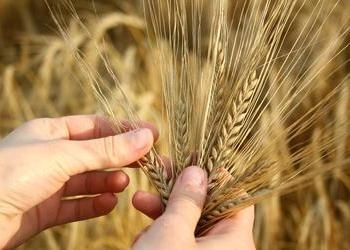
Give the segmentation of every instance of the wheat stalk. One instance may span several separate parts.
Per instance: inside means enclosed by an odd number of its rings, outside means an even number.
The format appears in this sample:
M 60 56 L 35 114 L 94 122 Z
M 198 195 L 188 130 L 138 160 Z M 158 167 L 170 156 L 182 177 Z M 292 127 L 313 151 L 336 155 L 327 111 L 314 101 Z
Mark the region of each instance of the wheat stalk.
M 228 2 L 221 0 L 217 3 L 207 0 L 184 1 L 144 0 L 146 16 L 150 19 L 147 28 L 151 43 L 157 47 L 159 52 L 155 57 L 161 75 L 164 99 L 169 131 L 170 154 L 172 163 L 171 176 L 167 175 L 164 167 L 154 149 L 139 163 L 146 174 L 159 192 L 165 205 L 171 191 L 173 183 L 184 168 L 191 164 L 198 164 L 209 173 L 209 192 L 196 233 L 201 235 L 208 231 L 216 222 L 233 214 L 240 209 L 277 194 L 284 194 L 295 190 L 298 186 L 309 184 L 314 177 L 328 172 L 334 168 L 325 164 L 318 168 L 312 158 L 315 149 L 307 145 L 292 150 L 289 156 L 288 164 L 279 165 L 279 160 L 271 161 L 266 156 L 272 155 L 276 149 L 277 141 L 282 138 L 288 143 L 303 134 L 338 103 L 334 100 L 346 82 L 341 82 L 331 93 L 308 110 L 297 120 L 288 125 L 288 120 L 314 88 L 315 79 L 322 71 L 323 67 L 316 67 L 313 63 L 307 67 L 301 61 L 308 58 L 309 48 L 317 45 L 315 42 L 322 31 L 324 23 L 318 26 L 312 21 L 321 15 L 322 11 L 327 11 L 321 0 L 316 0 L 315 10 L 306 21 L 300 34 L 289 51 L 281 51 L 293 21 L 293 11 L 299 12 L 298 4 L 305 5 L 297 0 L 286 0 L 278 1 L 262 0 L 254 1 L 242 0 L 238 24 L 228 22 Z M 123 91 L 120 82 L 102 52 L 99 52 L 104 66 L 111 76 L 118 92 L 116 94 L 91 66 L 87 64 L 77 49 L 73 47 L 74 54 L 81 68 L 85 70 L 89 82 L 97 97 L 112 120 L 117 126 L 118 120 L 108 101 L 110 97 L 116 99 L 127 117 L 136 126 L 138 118 Z M 325 151 L 342 136 L 349 136 L 349 132 L 343 131 L 322 141 L 317 150 Z M 326 51 L 330 56 L 324 64 L 331 63 L 343 49 L 336 44 Z M 205 32 L 203 22 L 204 14 L 208 15 L 210 29 Z M 288 79 L 294 71 L 298 77 L 288 87 Z M 274 136 L 265 127 L 276 127 L 279 132 Z M 267 121 L 264 117 L 271 111 L 277 114 Z M 69 44 L 69 38 L 62 27 L 61 33 Z M 340 167 L 348 164 L 347 159 L 336 164 Z M 324 158 L 331 157 L 332 151 L 323 154 Z M 346 28 L 340 36 L 348 34 L 350 28 Z M 325 126 L 332 127 L 334 122 L 327 121 Z M 281 123 L 287 124 L 281 128 L 275 125 Z M 206 45 L 203 37 L 209 37 Z M 95 43 L 96 50 L 99 51 L 99 44 Z M 332 13 L 334 8 L 330 8 L 328 14 Z M 209 72 L 208 76 L 201 72 Z M 164 10 L 168 18 L 164 17 Z
M 279 73 L 279 80 L 273 80 L 269 87 L 267 79 L 280 51 L 281 45 L 285 39 L 283 32 L 289 29 L 288 22 L 292 14 L 291 10 L 296 6 L 297 1 L 282 1 L 275 3 L 268 1 L 265 10 L 262 6 L 263 1 L 243 1 L 244 6 L 238 27 L 242 33 L 243 38 L 236 37 L 237 41 L 230 50 L 227 42 L 230 29 L 226 22 L 224 11 L 224 1 L 220 1 L 217 7 L 211 6 L 214 10 L 212 25 L 217 33 L 211 32 L 209 49 L 208 56 L 204 61 L 211 65 L 212 75 L 208 89 L 208 100 L 207 105 L 202 112 L 203 134 L 199 155 L 199 163 L 209 173 L 209 195 L 199 225 L 197 233 L 201 234 L 207 230 L 219 220 L 233 213 L 238 209 L 270 196 L 275 193 L 284 193 L 289 187 L 294 187 L 312 176 L 328 171 L 326 167 L 313 172 L 307 173 L 313 164 L 309 163 L 301 169 L 294 169 L 294 164 L 310 154 L 309 149 L 298 151 L 291 155 L 291 165 L 277 167 L 277 163 L 261 162 L 265 155 L 269 155 L 269 150 L 261 149 L 261 143 L 265 136 L 259 129 L 256 133 L 253 129 L 257 125 L 262 113 L 268 109 L 286 76 L 297 66 L 298 57 L 292 60 L 290 54 L 284 57 L 284 66 Z M 314 119 L 309 117 L 306 123 L 303 119 L 291 126 L 290 130 L 297 134 L 306 129 Z M 311 84 L 306 79 L 295 82 L 296 93 L 301 93 L 302 89 L 311 88 Z M 171 11 L 172 4 L 168 2 L 146 1 L 149 5 L 164 6 Z M 177 101 L 183 105 L 182 96 L 172 92 L 171 102 Z M 191 18 L 204 10 L 193 10 L 193 5 L 188 2 L 189 9 L 193 11 Z M 300 46 L 301 51 L 312 45 L 303 40 Z M 277 103 L 281 113 L 290 103 Z M 154 33 L 161 37 L 161 27 L 157 26 Z M 150 9 L 153 20 L 157 19 L 157 12 Z M 290 93 L 285 96 L 297 101 L 296 96 Z M 288 128 L 281 136 L 288 139 L 287 133 L 291 133 Z M 180 86 L 184 86 L 184 81 L 171 82 Z M 285 113 L 281 120 L 291 113 L 293 108 Z M 239 161 L 238 151 L 246 160 Z M 188 55 L 188 51 L 182 55 L 185 62 Z M 249 193 L 243 198 L 238 198 L 243 192 Z M 166 39 L 172 41 L 177 38 L 170 36 Z M 252 26 L 245 26 L 244 22 L 251 22 Z M 259 12 L 254 10 L 263 8 L 259 18 Z M 307 28 L 308 23 L 305 27 L 305 33 L 311 32 Z M 184 13 L 177 13 L 175 8 L 175 17 Z M 332 141 L 324 142 L 325 147 Z M 180 143 L 174 148 L 182 148 Z M 283 178 L 279 177 L 281 173 L 285 173 Z M 199 54 L 197 60 L 203 60 Z M 170 114 L 177 110 L 168 110 Z M 192 152 L 199 151 L 193 147 Z M 183 74 L 181 65 L 179 72 Z M 275 122 L 270 120 L 271 126 Z M 173 167 L 182 169 L 178 165 Z M 186 149 L 187 155 L 191 152 Z M 333 96 L 339 92 L 333 92 Z M 171 178 L 176 178 L 177 174 Z
M 211 149 L 212 152 L 208 159 L 207 166 L 210 166 L 210 173 L 214 173 L 209 176 L 209 192 L 216 187 L 215 183 L 219 185 L 222 185 L 219 180 L 221 179 L 216 171 L 212 171 L 212 169 L 219 167 L 227 166 L 227 162 L 235 156 L 234 153 L 235 149 L 234 147 L 238 139 L 244 122 L 256 89 L 258 85 L 258 80 L 255 71 L 243 85 L 241 90 L 238 96 L 237 104 L 233 104 L 231 111 L 229 111 L 227 116 L 226 121 L 222 126 L 221 130 L 217 137 L 216 141 Z M 228 178 L 224 178 L 225 182 L 230 179 Z
M 152 182 L 156 189 L 159 193 L 164 204 L 166 204 L 168 200 L 171 189 L 169 191 L 169 186 L 166 180 L 167 180 L 167 175 L 165 167 L 161 160 L 152 149 L 151 152 L 144 157 L 139 161 L 139 164 L 148 177 Z

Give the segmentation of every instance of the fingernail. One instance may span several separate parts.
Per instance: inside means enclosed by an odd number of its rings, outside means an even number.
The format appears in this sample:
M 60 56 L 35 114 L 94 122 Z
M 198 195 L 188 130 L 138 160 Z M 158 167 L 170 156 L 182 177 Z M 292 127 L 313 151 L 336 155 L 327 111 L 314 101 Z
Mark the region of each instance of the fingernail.
M 194 188 L 201 188 L 205 186 L 207 176 L 205 171 L 199 167 L 195 166 L 192 166 L 185 169 L 182 174 L 181 181 L 184 185 L 193 187 Z
M 139 129 L 129 132 L 130 140 L 132 140 L 132 141 L 135 146 L 135 147 L 137 150 L 142 149 L 146 147 L 149 147 L 153 142 L 153 136 L 152 132 L 148 129 L 144 128 L 140 129 Z

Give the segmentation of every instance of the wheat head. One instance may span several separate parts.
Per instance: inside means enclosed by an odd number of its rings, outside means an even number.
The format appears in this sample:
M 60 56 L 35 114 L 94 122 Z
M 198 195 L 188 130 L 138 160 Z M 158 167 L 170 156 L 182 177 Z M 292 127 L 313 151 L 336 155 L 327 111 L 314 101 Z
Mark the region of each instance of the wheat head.
M 334 33 L 334 42 L 324 49 L 318 42 L 324 31 L 325 24 L 339 1 L 327 5 L 324 0 L 313 0 L 313 9 L 287 51 L 282 48 L 294 23 L 307 1 L 299 0 L 242 0 L 231 3 L 225 0 L 214 1 L 206 0 L 144 0 L 144 9 L 150 49 L 155 47 L 154 61 L 159 70 L 163 91 L 163 99 L 168 126 L 169 149 L 171 168 L 168 172 L 154 148 L 139 164 L 160 194 L 165 206 L 174 182 L 183 169 L 191 165 L 198 165 L 208 172 L 209 180 L 208 195 L 196 233 L 201 236 L 220 220 L 233 215 L 239 210 L 277 194 L 282 195 L 310 184 L 315 177 L 329 172 L 335 168 L 342 169 L 350 164 L 350 157 L 340 157 L 337 166 L 326 164 L 327 160 L 334 157 L 334 151 L 329 147 L 342 137 L 349 138 L 348 124 L 337 125 L 334 119 L 322 119 L 346 96 L 348 77 L 338 80 L 328 94 L 307 109 L 294 121 L 293 114 L 304 108 L 306 98 L 314 92 L 318 76 L 324 73 L 326 65 L 333 63 L 349 44 L 340 44 L 337 38 L 349 35 L 349 17 Z M 115 85 L 113 91 L 92 65 L 88 64 L 76 46 L 72 46 L 69 36 L 52 11 L 53 15 L 62 35 L 70 46 L 80 67 L 86 72 L 87 80 L 108 115 L 118 128 L 120 124 L 108 100 L 115 99 L 125 115 L 136 128 L 138 119 L 121 87 L 121 83 L 101 50 L 101 44 L 96 37 L 90 37 L 103 62 Z M 336 126 L 341 127 L 336 134 L 326 135 L 320 134 L 316 150 L 311 139 L 291 148 L 277 148 L 278 142 L 282 138 L 289 143 L 306 134 L 311 127 L 318 127 L 321 132 Z M 319 45 L 323 49 L 311 62 L 310 55 Z M 331 77 L 345 65 L 339 65 L 326 76 Z M 322 15 L 326 17 L 322 23 L 313 22 Z M 69 4 L 75 18 L 79 21 L 79 16 Z M 322 152 L 321 157 L 315 157 L 314 151 Z M 281 161 L 280 154 L 289 159 Z M 320 159 L 326 163 L 319 164 Z M 291 76 L 297 76 L 291 81 Z

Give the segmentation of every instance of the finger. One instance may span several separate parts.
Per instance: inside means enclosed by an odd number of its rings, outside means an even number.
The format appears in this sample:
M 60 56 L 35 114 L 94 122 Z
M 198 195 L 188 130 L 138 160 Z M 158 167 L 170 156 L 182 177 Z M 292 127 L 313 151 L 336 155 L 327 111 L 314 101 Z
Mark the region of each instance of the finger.
M 103 116 L 93 115 L 84 115 L 82 116 L 70 116 L 59 118 L 54 118 L 52 122 L 53 123 L 61 124 L 64 129 L 62 131 L 61 137 L 56 139 L 84 140 L 86 140 L 105 137 L 115 135 L 115 131 L 113 128 L 115 125 L 111 123 L 109 119 Z M 158 130 L 151 123 L 145 122 L 140 122 L 135 125 L 141 128 L 147 128 L 151 130 L 154 136 L 154 138 L 158 138 L 159 134 Z M 120 121 L 119 129 L 126 132 L 132 130 L 132 125 L 127 121 Z
M 112 211 L 115 206 L 116 206 L 117 202 L 117 197 L 110 193 L 106 193 L 96 197 L 62 201 L 62 203 L 58 212 L 56 222 L 55 224 L 58 225 L 76 221 L 80 221 L 105 215 Z
M 160 197 L 157 195 L 152 194 L 145 192 L 139 191 L 134 194 L 132 201 L 133 205 L 136 209 L 152 219 L 156 219 L 157 218 L 162 214 L 164 210 Z
M 169 200 L 164 216 L 170 218 L 172 217 L 182 221 L 179 225 L 183 224 L 184 229 L 186 228 L 194 232 L 198 221 L 200 217 L 202 208 L 206 197 L 207 187 L 207 177 L 206 172 L 202 169 L 196 166 L 192 166 L 185 169 L 178 179 L 175 184 L 172 192 L 170 196 Z
M 57 163 L 56 165 L 63 169 L 70 176 L 76 175 L 84 172 L 98 170 L 108 168 L 118 168 L 126 166 L 142 158 L 145 154 L 149 152 L 153 144 L 153 136 L 150 130 L 145 128 L 132 131 L 122 134 L 114 136 L 91 140 L 83 141 L 70 141 L 62 140 L 54 142 L 50 142 L 49 145 L 51 148 L 50 152 L 56 151 L 53 156 Z
M 137 128 L 146 128 L 150 130 L 151 131 L 152 131 L 153 136 L 155 143 L 158 140 L 159 136 L 159 132 L 157 128 L 152 123 L 144 121 L 139 121 L 141 122 L 137 122 Z
M 147 128 L 151 130 L 156 140 L 159 136 L 159 133 L 155 126 L 150 123 L 141 121 L 132 126 L 130 122 L 121 120 L 119 124 L 113 124 L 107 117 L 96 115 L 80 115 L 76 116 L 69 116 L 57 118 L 45 118 L 33 120 L 22 126 L 22 130 L 34 134 L 38 134 L 35 131 L 39 130 L 39 134 L 44 131 L 48 131 L 42 136 L 50 137 L 45 139 L 56 140 L 87 140 L 116 135 L 115 127 L 117 126 L 117 130 L 125 132 L 132 130 L 133 127 L 141 128 Z
M 115 135 L 115 131 L 114 131 L 112 123 L 106 117 L 97 115 L 80 115 L 78 116 L 71 116 L 56 118 L 51 119 L 51 123 L 56 124 L 57 128 L 62 127 L 57 131 L 61 131 L 56 135 L 56 139 L 77 140 L 86 140 L 103 137 Z
M 129 183 L 129 177 L 122 171 L 116 171 L 110 172 L 103 171 L 99 172 L 90 172 L 81 174 L 71 177 L 69 181 L 65 185 L 65 189 L 64 196 L 88 195 L 106 193 L 117 193 L 121 192 L 126 188 Z
M 231 236 L 238 233 L 241 234 L 252 234 L 253 230 L 254 220 L 254 206 L 250 206 L 250 207 L 243 209 L 230 218 L 225 219 L 217 223 L 207 234 L 208 236 L 210 235 L 227 234 Z

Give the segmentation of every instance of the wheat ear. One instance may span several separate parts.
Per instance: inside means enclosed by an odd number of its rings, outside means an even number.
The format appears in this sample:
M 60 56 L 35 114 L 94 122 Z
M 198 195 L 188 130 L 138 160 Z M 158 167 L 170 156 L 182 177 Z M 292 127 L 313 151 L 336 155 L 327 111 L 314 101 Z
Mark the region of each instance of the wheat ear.
M 167 203 L 171 189 L 171 185 L 168 185 L 167 181 L 168 177 L 167 172 L 165 166 L 162 162 L 153 149 L 151 151 L 138 162 L 141 168 L 151 181 L 153 185 L 159 193 L 161 197 L 163 204 L 167 204 Z
M 208 162 L 207 163 L 212 169 L 219 168 L 226 166 L 230 159 L 234 158 L 235 147 L 234 147 L 238 139 L 246 117 L 250 107 L 253 98 L 259 82 L 254 71 L 249 78 L 243 85 L 239 93 L 238 97 L 237 104 L 233 103 L 231 110 L 228 112 L 226 120 L 223 124 L 221 129 L 213 146 L 211 149 L 211 154 L 208 158 Z M 214 189 L 220 182 L 216 181 L 223 174 L 217 171 L 212 171 L 209 180 L 209 190 Z M 225 180 L 229 181 L 228 175 Z

